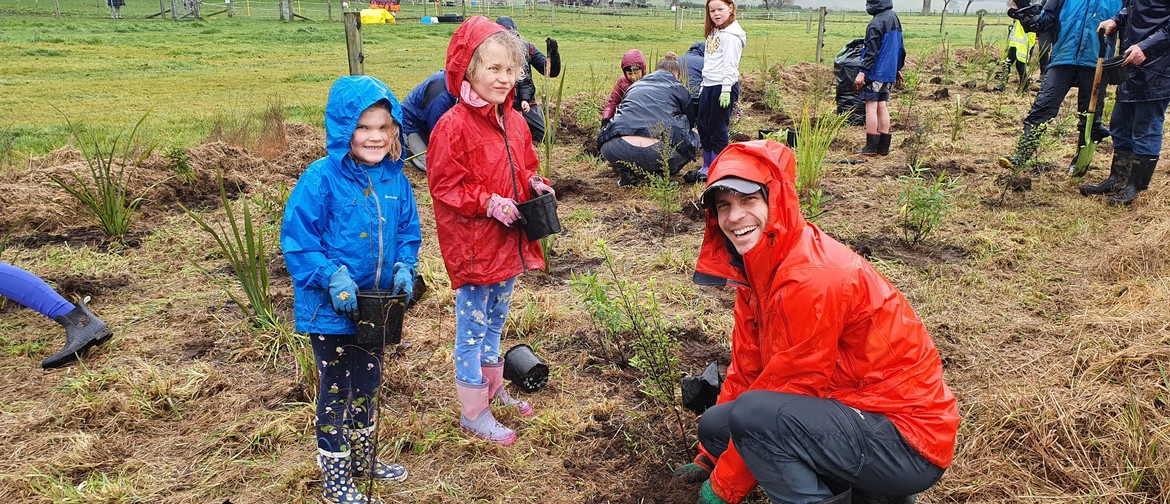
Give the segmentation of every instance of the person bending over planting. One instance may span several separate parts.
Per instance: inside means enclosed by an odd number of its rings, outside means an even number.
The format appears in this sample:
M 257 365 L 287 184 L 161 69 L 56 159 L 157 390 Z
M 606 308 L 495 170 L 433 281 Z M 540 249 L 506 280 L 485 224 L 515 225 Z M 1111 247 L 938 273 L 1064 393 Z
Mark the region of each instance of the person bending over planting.
M 294 314 L 297 331 L 308 333 L 320 376 L 316 418 L 318 461 L 324 476 L 323 499 L 330 503 L 378 503 L 355 488 L 355 477 L 400 482 L 408 478 L 405 467 L 378 461 L 372 437 L 376 430 L 377 394 L 381 382 L 383 343 L 362 343 L 355 338 L 358 290 L 379 289 L 411 297 L 421 237 L 420 224 L 413 191 L 403 172 L 400 104 L 385 84 L 369 76 L 346 76 L 335 81 L 329 93 L 325 114 L 327 156 L 310 164 L 298 180 L 287 202 L 280 235 L 285 261 L 294 286 Z
M 959 419 L 956 400 L 944 382 L 941 359 L 923 324 L 900 292 L 864 259 L 802 218 L 795 187 L 795 161 L 791 150 L 773 140 L 732 144 L 713 161 L 701 200 L 707 212 L 706 227 L 694 277 L 696 284 L 736 286 L 731 361 L 717 404 L 703 414 L 698 425 L 699 453 L 694 462 L 675 469 L 676 476 L 692 481 L 704 480 L 698 499 L 700 503 L 740 502 L 758 483 L 774 503 L 849 503 L 852 495 L 865 494 L 857 503 L 880 494 L 886 503 L 903 501 L 935 484 L 952 461 Z
M 405 140 L 405 156 L 420 171 L 426 172 L 426 153 L 432 132 L 440 117 L 455 104 L 457 98 L 446 91 L 446 71 L 440 70 L 426 79 L 410 91 L 402 104 L 403 112 L 403 129 Z
M 515 441 L 517 433 L 496 421 L 489 407 L 490 401 L 518 409 L 523 416 L 533 415 L 531 404 L 510 398 L 504 386 L 500 342 L 516 277 L 524 271 L 545 268 L 540 241 L 529 241 L 522 228 L 517 203 L 545 193 L 553 193 L 548 180 L 536 174 L 539 163 L 526 122 L 512 106 L 515 85 L 527 66 L 524 46 L 518 37 L 483 16 L 474 16 L 456 29 L 448 45 L 446 64 L 448 91 L 461 97 L 457 105 L 441 118 L 432 135 L 428 176 L 440 248 L 455 297 L 455 337 L 454 358 L 456 389 L 461 406 L 460 426 L 475 436 L 506 446 Z

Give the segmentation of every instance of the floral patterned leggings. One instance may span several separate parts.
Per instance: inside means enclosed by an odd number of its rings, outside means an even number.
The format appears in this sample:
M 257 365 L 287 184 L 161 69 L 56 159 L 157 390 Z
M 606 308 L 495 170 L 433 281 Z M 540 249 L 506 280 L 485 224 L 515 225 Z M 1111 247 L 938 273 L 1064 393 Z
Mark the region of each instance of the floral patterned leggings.
M 335 335 L 310 333 L 310 337 L 320 377 L 316 421 L 318 450 L 337 456 L 349 450 L 349 443 L 345 434 L 346 427 L 360 429 L 373 425 L 373 414 L 376 410 L 375 400 L 381 380 L 383 348 L 380 343 L 366 345 L 356 343 L 354 335 Z

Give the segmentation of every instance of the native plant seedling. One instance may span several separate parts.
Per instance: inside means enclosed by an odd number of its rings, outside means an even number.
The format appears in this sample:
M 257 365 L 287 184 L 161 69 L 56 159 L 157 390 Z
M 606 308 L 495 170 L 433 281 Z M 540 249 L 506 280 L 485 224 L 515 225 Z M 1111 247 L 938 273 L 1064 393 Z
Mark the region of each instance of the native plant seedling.
M 900 205 L 899 214 L 901 220 L 900 225 L 904 231 L 906 241 L 912 246 L 917 245 L 936 229 L 951 206 L 953 198 L 959 187 L 957 178 L 949 178 L 944 171 L 936 176 L 929 176 L 929 169 L 920 165 L 910 167 L 910 174 L 901 176 L 897 179 L 903 188 L 898 200 Z

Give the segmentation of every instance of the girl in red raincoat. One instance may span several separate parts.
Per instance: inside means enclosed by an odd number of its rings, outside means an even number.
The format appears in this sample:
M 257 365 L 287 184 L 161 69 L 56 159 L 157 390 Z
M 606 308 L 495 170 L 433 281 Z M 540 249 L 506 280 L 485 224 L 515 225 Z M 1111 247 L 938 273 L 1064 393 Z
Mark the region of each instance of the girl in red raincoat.
M 513 108 L 514 88 L 527 66 L 525 46 L 519 38 L 491 20 L 478 16 L 469 19 L 453 33 L 447 52 L 446 73 L 448 91 L 460 98 L 458 103 L 440 119 L 431 135 L 427 176 L 433 203 L 439 244 L 455 296 L 456 336 L 454 355 L 457 394 L 461 403 L 461 427 L 476 436 L 507 446 L 516 439 L 516 432 L 498 423 L 489 409 L 489 401 L 517 408 L 525 417 L 534 414 L 529 403 L 510 398 L 503 385 L 503 364 L 499 348 L 502 329 L 508 313 L 515 278 L 524 271 L 545 268 L 539 242 L 529 241 L 518 221 L 520 216 L 516 204 L 552 191 L 549 181 L 537 175 L 538 160 L 524 117 Z
M 901 293 L 865 260 L 803 219 L 795 189 L 795 162 L 791 150 L 774 141 L 755 141 L 730 145 L 712 162 L 708 186 L 701 198 L 708 210 L 706 230 L 695 273 L 696 283 L 737 287 L 731 363 L 716 406 L 704 412 L 699 424 L 700 453 L 694 463 L 678 468 L 675 473 L 692 481 L 708 478 L 701 489 L 699 503 L 739 502 L 759 484 L 774 503 L 849 503 L 851 492 L 882 496 L 880 502 L 902 502 L 935 484 L 952 461 L 959 419 L 956 400 L 944 382 L 942 361 L 924 326 Z

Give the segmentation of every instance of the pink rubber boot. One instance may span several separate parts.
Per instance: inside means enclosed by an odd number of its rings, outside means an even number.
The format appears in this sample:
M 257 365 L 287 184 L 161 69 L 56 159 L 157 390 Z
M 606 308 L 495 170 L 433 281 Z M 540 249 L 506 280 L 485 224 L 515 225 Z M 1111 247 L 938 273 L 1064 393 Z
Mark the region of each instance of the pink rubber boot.
M 493 364 L 481 363 L 481 371 L 488 386 L 489 393 L 489 397 L 496 402 L 505 406 L 512 406 L 517 407 L 522 416 L 529 417 L 534 414 L 534 410 L 529 402 L 511 398 L 506 389 L 503 377 L 503 362 Z
M 500 424 L 493 416 L 488 406 L 489 396 L 488 383 L 470 385 L 457 381 L 456 386 L 462 412 L 460 422 L 461 427 L 477 437 L 491 441 L 503 446 L 509 446 L 515 441 L 517 436 L 514 431 Z

